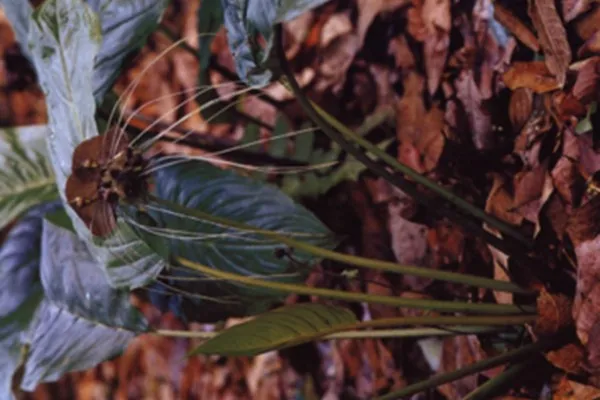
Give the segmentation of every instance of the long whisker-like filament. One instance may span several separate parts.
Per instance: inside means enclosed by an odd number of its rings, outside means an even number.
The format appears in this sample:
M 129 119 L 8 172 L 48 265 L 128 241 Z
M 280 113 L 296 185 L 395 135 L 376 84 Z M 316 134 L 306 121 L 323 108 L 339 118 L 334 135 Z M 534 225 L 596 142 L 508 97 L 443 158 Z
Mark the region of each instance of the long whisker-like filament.
M 199 112 L 213 105 L 223 101 L 221 98 L 217 98 L 210 101 L 206 103 L 201 106 L 196 108 L 183 116 L 164 129 L 162 132 L 150 139 L 141 146 L 145 151 L 153 144 L 159 140 L 167 134 L 171 130 L 178 125 L 184 122 Z M 236 96 L 243 94 L 251 90 L 251 88 L 245 88 L 232 93 Z M 147 128 L 146 128 L 143 133 L 147 132 Z M 136 144 L 132 141 L 131 145 Z
M 240 300 L 228 300 L 227 297 L 229 296 L 223 296 L 219 298 L 203 295 L 197 293 L 193 293 L 180 289 L 168 284 L 163 281 L 159 280 L 154 281 L 169 290 L 161 293 L 162 294 L 167 294 L 169 295 L 178 294 L 188 298 L 206 300 L 217 303 L 226 304 L 240 304 Z M 149 288 L 145 288 L 145 290 L 153 290 L 159 292 L 155 289 Z M 172 277 L 167 278 L 172 280 Z M 235 298 L 235 295 L 230 297 Z
M 146 133 L 162 121 L 165 116 L 180 109 L 193 101 L 198 97 L 210 90 L 222 86 L 230 85 L 229 81 L 220 85 L 207 86 L 205 85 L 196 87 L 195 89 L 203 88 L 203 90 L 199 91 L 193 96 L 179 103 L 179 104 L 165 112 L 152 123 L 144 128 L 145 129 L 130 141 L 130 146 L 135 146 L 136 142 Z M 192 91 L 188 89 L 188 90 L 168 94 L 153 100 L 145 103 L 136 109 L 133 113 L 129 115 L 127 120 L 125 123 L 126 127 L 136 115 L 145 107 L 156 101 L 167 98 L 174 97 L 182 93 Z M 190 117 L 198 112 L 203 110 L 206 106 L 196 108 L 185 115 L 169 127 L 164 129 L 163 132 L 167 132 Z M 219 98 L 215 101 L 221 101 Z
M 147 209 L 156 211 L 161 212 L 165 214 L 175 216 L 184 219 L 197 221 L 206 224 L 216 226 L 221 228 L 230 230 L 235 229 L 241 232 L 247 232 L 254 233 L 252 228 L 245 229 L 239 228 L 233 228 L 224 224 L 219 223 L 214 221 L 209 221 L 198 217 L 185 214 L 175 211 L 176 210 L 167 209 L 162 206 L 156 206 L 150 203 L 144 205 Z M 324 238 L 330 235 L 326 233 L 314 233 L 298 232 L 294 232 L 279 230 L 274 230 L 273 232 L 291 237 Z
M 241 150 L 258 144 L 262 144 L 271 142 L 277 140 L 298 136 L 305 133 L 309 133 L 317 131 L 319 128 L 311 127 L 307 128 L 285 133 L 271 136 L 267 138 L 262 138 L 251 142 L 245 143 L 227 148 L 219 151 L 206 154 L 206 156 L 220 156 L 232 152 Z
M 182 230 L 177 229 L 156 227 L 143 224 L 129 217 L 124 216 L 125 221 L 139 229 L 151 234 L 165 238 L 180 241 L 202 241 L 214 239 L 233 238 L 239 239 L 255 243 L 272 243 L 272 241 L 247 237 L 247 236 L 252 234 L 251 232 L 229 233 L 205 233 Z
M 165 49 L 154 59 L 150 63 L 144 67 L 140 73 L 129 85 L 124 91 L 120 97 L 115 103 L 108 119 L 107 126 L 112 126 L 114 115 L 121 104 L 126 104 L 130 101 L 132 94 L 133 94 L 148 70 L 154 66 L 162 57 L 166 56 L 169 52 L 177 47 L 186 40 L 186 38 L 182 38 L 174 42 Z M 122 121 L 123 115 L 119 115 L 116 125 L 120 126 Z M 117 142 L 121 138 L 117 138 Z
M 123 124 L 123 130 L 127 127 L 136 116 L 140 114 L 142 110 L 151 105 L 167 99 L 180 96 L 186 94 L 196 92 L 191 98 L 187 99 L 173 108 L 164 113 L 157 118 L 157 123 L 165 118 L 163 117 L 177 110 L 208 91 L 223 86 L 228 86 L 232 84 L 236 84 L 241 81 L 237 82 L 226 82 L 215 85 L 200 85 L 188 88 L 183 90 L 170 93 L 158 97 L 144 103 L 131 112 L 127 114 L 127 118 Z M 131 141 L 134 142 L 138 140 L 137 138 Z M 156 126 L 155 122 L 151 127 Z
M 259 172 L 267 174 L 271 173 L 280 174 L 295 174 L 327 168 L 335 165 L 339 163 L 338 161 L 334 161 L 305 166 L 258 166 L 230 161 L 222 159 L 217 159 L 213 156 L 174 155 L 172 156 L 167 156 L 162 158 L 161 161 L 168 161 L 145 170 L 142 174 L 142 176 L 147 176 L 161 169 L 187 162 L 191 160 L 211 162 L 218 165 L 228 166 L 254 172 Z
M 152 68 L 158 61 L 180 45 L 188 40 L 188 37 L 183 37 L 176 41 L 175 41 L 162 51 L 149 64 L 145 66 L 139 74 L 128 86 L 114 105 L 108 119 L 108 126 L 112 126 L 113 119 L 116 112 L 120 105 L 121 104 L 126 104 L 131 100 L 131 96 L 139 85 L 142 79 L 150 68 Z M 216 33 L 204 33 L 197 35 L 198 38 L 208 36 L 216 36 Z M 120 125 L 124 116 L 120 115 L 116 125 Z

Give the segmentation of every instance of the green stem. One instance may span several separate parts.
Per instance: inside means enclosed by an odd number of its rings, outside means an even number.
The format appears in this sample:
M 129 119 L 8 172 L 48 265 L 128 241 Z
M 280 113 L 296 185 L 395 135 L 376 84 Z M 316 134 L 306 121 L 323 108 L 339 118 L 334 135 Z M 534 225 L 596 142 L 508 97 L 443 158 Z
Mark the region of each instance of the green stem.
M 372 170 L 385 178 L 392 183 L 398 182 L 391 174 L 383 172 L 380 167 L 370 159 L 358 155 L 357 149 L 340 136 L 339 132 L 383 161 L 389 166 L 405 175 L 445 199 L 458 208 L 487 223 L 504 234 L 513 238 L 530 247 L 532 241 L 510 225 L 488 214 L 484 211 L 464 200 L 447 189 L 400 162 L 379 148 L 368 140 L 357 134 L 343 124 L 305 96 L 289 67 L 283 51 L 282 41 L 281 26 L 277 26 L 276 31 L 276 39 L 281 67 L 287 79 L 283 84 L 294 93 L 306 113 L 320 128 L 346 151 L 364 163 Z M 400 185 L 405 189 L 405 185 Z M 419 200 L 418 196 L 414 198 Z
M 489 314 L 512 314 L 535 313 L 535 307 L 487 303 L 466 303 L 451 301 L 406 298 L 358 293 L 354 293 L 329 289 L 308 287 L 309 286 L 270 281 L 259 278 L 250 277 L 218 270 L 177 256 L 174 261 L 181 265 L 209 276 L 220 279 L 227 280 L 251 286 L 289 293 L 300 294 L 356 302 L 366 302 L 401 307 L 448 312 L 455 312 Z
M 477 362 L 458 370 L 436 375 L 426 380 L 421 381 L 401 389 L 376 398 L 375 400 L 392 400 L 404 398 L 423 391 L 434 388 L 446 383 L 452 382 L 467 376 L 487 370 L 506 363 L 518 361 L 551 347 L 555 345 L 555 341 L 539 341 L 533 344 L 527 345 L 500 355 Z
M 255 233 L 274 240 L 296 249 L 304 251 L 315 256 L 337 261 L 361 267 L 426 278 L 440 280 L 501 291 L 525 294 L 531 294 L 532 292 L 512 283 L 477 276 L 446 271 L 441 271 L 428 268 L 401 265 L 385 261 L 372 259 L 340 253 L 297 240 L 277 232 L 256 228 L 243 223 L 208 214 L 197 210 L 184 207 L 176 203 L 161 199 L 151 195 L 149 199 L 156 203 L 179 213 L 204 220 L 213 223 L 244 231 Z
M 515 388 L 515 383 L 519 378 L 524 376 L 524 372 L 534 364 L 539 359 L 535 358 L 521 362 L 510 367 L 500 374 L 489 380 L 467 395 L 463 400 L 483 400 L 495 398 L 511 388 Z
M 351 326 L 349 329 L 360 329 L 378 327 L 406 326 L 413 325 L 423 326 L 442 325 L 487 326 L 506 326 L 521 325 L 534 322 L 537 316 L 533 315 L 484 316 L 441 316 L 423 315 L 425 316 L 383 318 L 367 321 L 363 321 Z
M 448 329 L 434 328 L 416 328 L 394 329 L 385 329 L 365 331 L 356 330 L 334 333 L 316 339 L 322 341 L 329 340 L 352 339 L 381 338 L 396 338 L 421 337 L 463 335 L 497 332 L 499 328 L 495 327 L 471 327 L 467 330 L 463 330 L 465 327 L 449 327 Z M 203 339 L 207 340 L 216 336 L 221 332 L 200 332 L 172 330 L 158 330 L 153 333 L 161 336 L 196 339 Z

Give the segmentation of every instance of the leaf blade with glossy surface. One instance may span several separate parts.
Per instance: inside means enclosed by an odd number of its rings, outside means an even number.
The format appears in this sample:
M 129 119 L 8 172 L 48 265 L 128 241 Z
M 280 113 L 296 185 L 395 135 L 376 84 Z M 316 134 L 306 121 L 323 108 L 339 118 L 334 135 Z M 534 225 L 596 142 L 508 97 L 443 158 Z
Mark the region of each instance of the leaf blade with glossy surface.
M 190 354 L 216 354 L 224 356 L 251 356 L 308 342 L 336 331 L 351 327 L 358 322 L 354 314 L 349 310 L 345 308 L 314 303 L 308 303 L 283 307 L 271 311 L 259 316 L 252 320 L 229 328 L 195 348 Z
M 56 380 L 68 372 L 90 368 L 122 352 L 134 335 L 148 331 L 148 324 L 142 315 L 129 303 L 129 291 L 113 289 L 109 284 L 102 268 L 90 252 L 85 242 L 69 231 L 44 221 L 41 250 L 44 256 L 41 260 L 40 273 L 46 296 L 37 312 L 31 327 L 22 339 L 30 348 L 25 366 L 25 372 L 22 382 L 22 389 L 33 390 L 38 383 Z
M 179 165 L 161 169 L 155 174 L 156 196 L 185 207 L 259 228 L 296 236 L 307 242 L 324 247 L 333 247 L 336 243 L 332 234 L 314 215 L 273 186 L 200 162 L 188 162 Z M 293 251 L 293 258 L 277 256 L 278 251 L 286 248 L 281 244 L 258 235 L 192 218 L 161 209 L 149 211 L 160 227 L 167 228 L 175 236 L 169 241 L 171 256 L 184 258 L 225 271 L 247 276 L 257 276 L 284 282 L 302 282 L 309 272 L 311 264 L 317 261 L 315 257 L 300 251 Z M 178 282 L 179 288 L 222 299 L 228 296 L 232 298 L 232 304 L 210 303 L 210 307 L 199 307 L 201 300 L 192 301 L 182 298 L 182 302 L 189 303 L 189 314 L 211 311 L 213 321 L 234 315 L 242 316 L 264 311 L 282 297 L 281 293 L 262 289 L 245 287 L 234 283 L 211 280 L 205 277 L 189 283 Z M 192 271 L 172 271 L 173 278 L 185 276 L 201 278 L 199 273 Z
M 49 132 L 47 126 L 34 126 L 0 130 L 0 230 L 24 212 L 38 204 L 57 199 L 58 195 L 53 172 L 47 154 L 45 139 Z
M 269 83 L 274 75 L 270 65 L 272 60 L 271 50 L 273 46 L 274 28 L 278 23 L 288 21 L 311 9 L 326 3 L 329 0 L 221 0 L 224 14 L 224 23 L 227 29 L 228 40 L 231 51 L 234 56 L 237 72 L 241 79 L 251 86 L 263 86 Z M 261 35 L 266 43 L 264 48 L 259 47 L 256 40 L 257 33 Z
M 46 102 L 48 107 L 50 134 L 47 140 L 61 198 L 79 236 L 93 243 L 90 232 L 66 201 L 63 188 L 71 171 L 72 154 L 76 146 L 84 140 L 98 135 L 95 119 L 94 81 L 96 74 L 94 69 L 95 58 L 101 49 L 101 25 L 95 12 L 81 0 L 48 0 L 34 13 L 29 35 L 30 49 L 40 83 L 46 95 Z M 153 279 L 164 266 L 163 260 L 127 229 L 120 229 L 114 237 L 92 249 L 97 259 L 104 263 L 110 280 L 115 287 L 139 287 Z M 99 2 L 93 2 L 97 7 L 110 9 L 112 3 L 101 6 Z M 137 252 L 132 254 L 132 247 Z

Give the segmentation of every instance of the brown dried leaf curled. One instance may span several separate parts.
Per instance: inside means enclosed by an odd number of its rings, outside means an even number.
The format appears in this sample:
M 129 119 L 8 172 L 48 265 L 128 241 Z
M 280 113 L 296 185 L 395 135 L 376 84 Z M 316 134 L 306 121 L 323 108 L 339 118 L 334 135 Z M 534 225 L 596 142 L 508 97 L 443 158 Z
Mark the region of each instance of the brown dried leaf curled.
M 542 61 L 535 61 L 531 62 L 514 62 L 502 76 L 504 82 L 509 89 L 514 90 L 518 88 L 528 88 L 537 93 L 544 93 L 558 89 L 560 85 L 556 77 L 551 73 L 546 64 Z
M 539 42 L 545 55 L 545 62 L 550 72 L 555 75 L 560 87 L 564 85 L 568 68 L 572 60 L 572 56 L 564 25 L 557 12 L 554 0 L 529 0 L 529 7 L 528 11 L 538 35 Z

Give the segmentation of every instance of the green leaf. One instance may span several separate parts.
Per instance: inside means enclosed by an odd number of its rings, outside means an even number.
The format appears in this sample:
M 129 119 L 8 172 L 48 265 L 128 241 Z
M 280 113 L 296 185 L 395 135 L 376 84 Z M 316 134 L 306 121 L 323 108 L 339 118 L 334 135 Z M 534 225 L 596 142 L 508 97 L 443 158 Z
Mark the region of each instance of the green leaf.
M 251 86 L 264 86 L 270 82 L 273 76 L 271 51 L 273 46 L 274 32 L 273 28 L 276 24 L 290 20 L 311 9 L 319 6 L 327 2 L 327 0 L 221 0 L 224 12 L 224 22 L 227 29 L 229 46 L 235 59 L 236 69 L 241 79 Z M 267 45 L 263 48 L 258 46 L 257 35 L 261 35 Z
M 21 351 L 21 344 L 20 335 L 29 326 L 37 308 L 43 297 L 43 290 L 39 275 L 39 266 L 42 220 L 43 215 L 50 210 L 57 209 L 59 202 L 34 206 L 12 229 L 5 240 L 0 251 L 0 356 L 2 360 L 0 364 L 0 393 L 8 395 L 11 391 L 11 383 L 13 375 L 19 364 Z
M 354 314 L 349 310 L 345 308 L 314 303 L 307 303 L 279 308 L 258 316 L 254 319 L 227 329 L 202 344 L 192 351 L 191 354 L 216 354 L 224 356 L 251 356 L 270 351 L 289 347 L 305 343 L 334 332 L 349 328 L 358 322 Z
M 235 114 L 235 109 L 230 106 L 232 102 L 221 99 L 215 88 L 211 86 L 209 73 L 209 69 L 211 56 L 211 45 L 216 33 L 223 24 L 223 12 L 220 0 L 203 0 L 200 5 L 197 16 L 198 20 L 197 26 L 199 37 L 199 48 L 198 52 L 199 60 L 199 64 L 198 86 L 207 86 L 198 93 L 196 100 L 198 104 L 202 105 L 201 113 L 203 118 L 212 123 L 229 123 Z
M 95 13 L 80 0 L 48 0 L 34 13 L 29 35 L 30 49 L 38 77 L 45 94 L 48 109 L 50 134 L 47 139 L 51 160 L 62 199 L 67 204 L 64 195 L 65 183 L 71 172 L 71 164 L 73 151 L 78 144 L 87 139 L 98 135 L 94 117 L 95 109 L 92 81 L 94 59 L 98 52 L 100 45 L 99 23 Z M 87 229 L 72 210 L 67 206 L 67 211 L 74 222 L 74 227 L 82 237 L 86 236 Z
M 48 212 L 44 218 L 54 225 L 58 226 L 75 234 L 76 234 L 71 220 L 63 207 L 57 210 L 52 212 Z
M 132 338 L 137 334 L 148 331 L 147 321 L 129 302 L 130 292 L 111 288 L 101 267 L 89 251 L 86 243 L 70 232 L 45 220 L 44 224 L 41 250 L 43 255 L 40 268 L 41 279 L 46 295 L 25 338 L 29 348 L 22 385 L 24 390 L 33 390 L 39 382 L 54 381 L 67 372 L 88 369 L 122 352 Z
M 159 170 L 155 176 L 157 197 L 174 202 L 182 206 L 247 224 L 256 227 L 295 235 L 305 241 L 324 247 L 333 247 L 335 242 L 331 232 L 310 212 L 294 202 L 273 186 L 223 170 L 202 162 L 189 162 Z M 223 271 L 287 282 L 302 282 L 309 272 L 311 264 L 318 260 L 312 256 L 295 250 L 292 261 L 289 257 L 278 257 L 278 250 L 285 249 L 282 245 L 256 234 L 252 234 L 171 213 L 167 210 L 155 211 L 150 213 L 160 226 L 168 228 L 174 236 L 170 240 L 170 250 L 172 257 L 182 257 Z M 176 270 L 171 272 L 172 277 L 190 277 L 205 278 L 189 281 L 173 280 L 172 284 L 185 291 L 230 301 L 226 303 L 208 302 L 202 299 L 189 299 L 183 296 L 177 306 L 191 319 L 219 320 L 231 316 L 242 316 L 262 312 L 281 299 L 282 294 L 271 290 L 246 287 L 230 282 L 207 279 L 197 272 Z
M 200 69 L 203 71 L 207 70 L 209 66 L 211 55 L 211 46 L 214 36 L 221 26 L 223 25 L 224 19 L 223 11 L 220 0 L 203 0 L 200 5 L 197 16 L 198 22 L 197 28 L 199 36 L 199 55 Z
M 50 151 L 50 157 L 56 176 L 57 185 L 66 210 L 78 235 L 92 245 L 93 239 L 89 231 L 77 215 L 67 204 L 63 189 L 71 170 L 72 154 L 76 146 L 84 140 L 99 135 L 95 120 L 94 82 L 105 81 L 109 73 L 108 64 L 115 66 L 115 58 L 109 57 L 109 52 L 101 41 L 99 18 L 91 8 L 80 0 L 48 0 L 33 13 L 29 36 L 30 49 L 40 83 L 46 95 L 49 117 L 50 134 L 47 140 Z M 124 223 L 120 223 L 116 234 L 107 241 L 89 249 L 106 266 L 108 278 L 115 287 L 139 287 L 153 279 L 164 266 L 163 260 L 135 235 Z M 135 11 L 139 11 L 144 22 L 155 8 L 151 4 L 164 3 L 155 1 L 113 0 L 105 3 L 91 2 L 108 15 L 123 12 L 122 26 L 113 25 L 107 16 L 105 19 L 113 45 L 112 50 L 117 51 L 117 32 L 131 33 L 135 26 L 125 17 L 136 18 Z M 94 62 L 97 56 L 99 60 L 107 60 L 94 70 Z M 146 8 L 131 8 L 132 4 L 146 4 Z M 129 43 L 129 38 L 121 41 Z
M 47 155 L 45 140 L 49 133 L 47 126 L 33 126 L 0 130 L 0 230 L 27 210 L 38 204 L 57 199 L 58 193 L 51 165 Z

